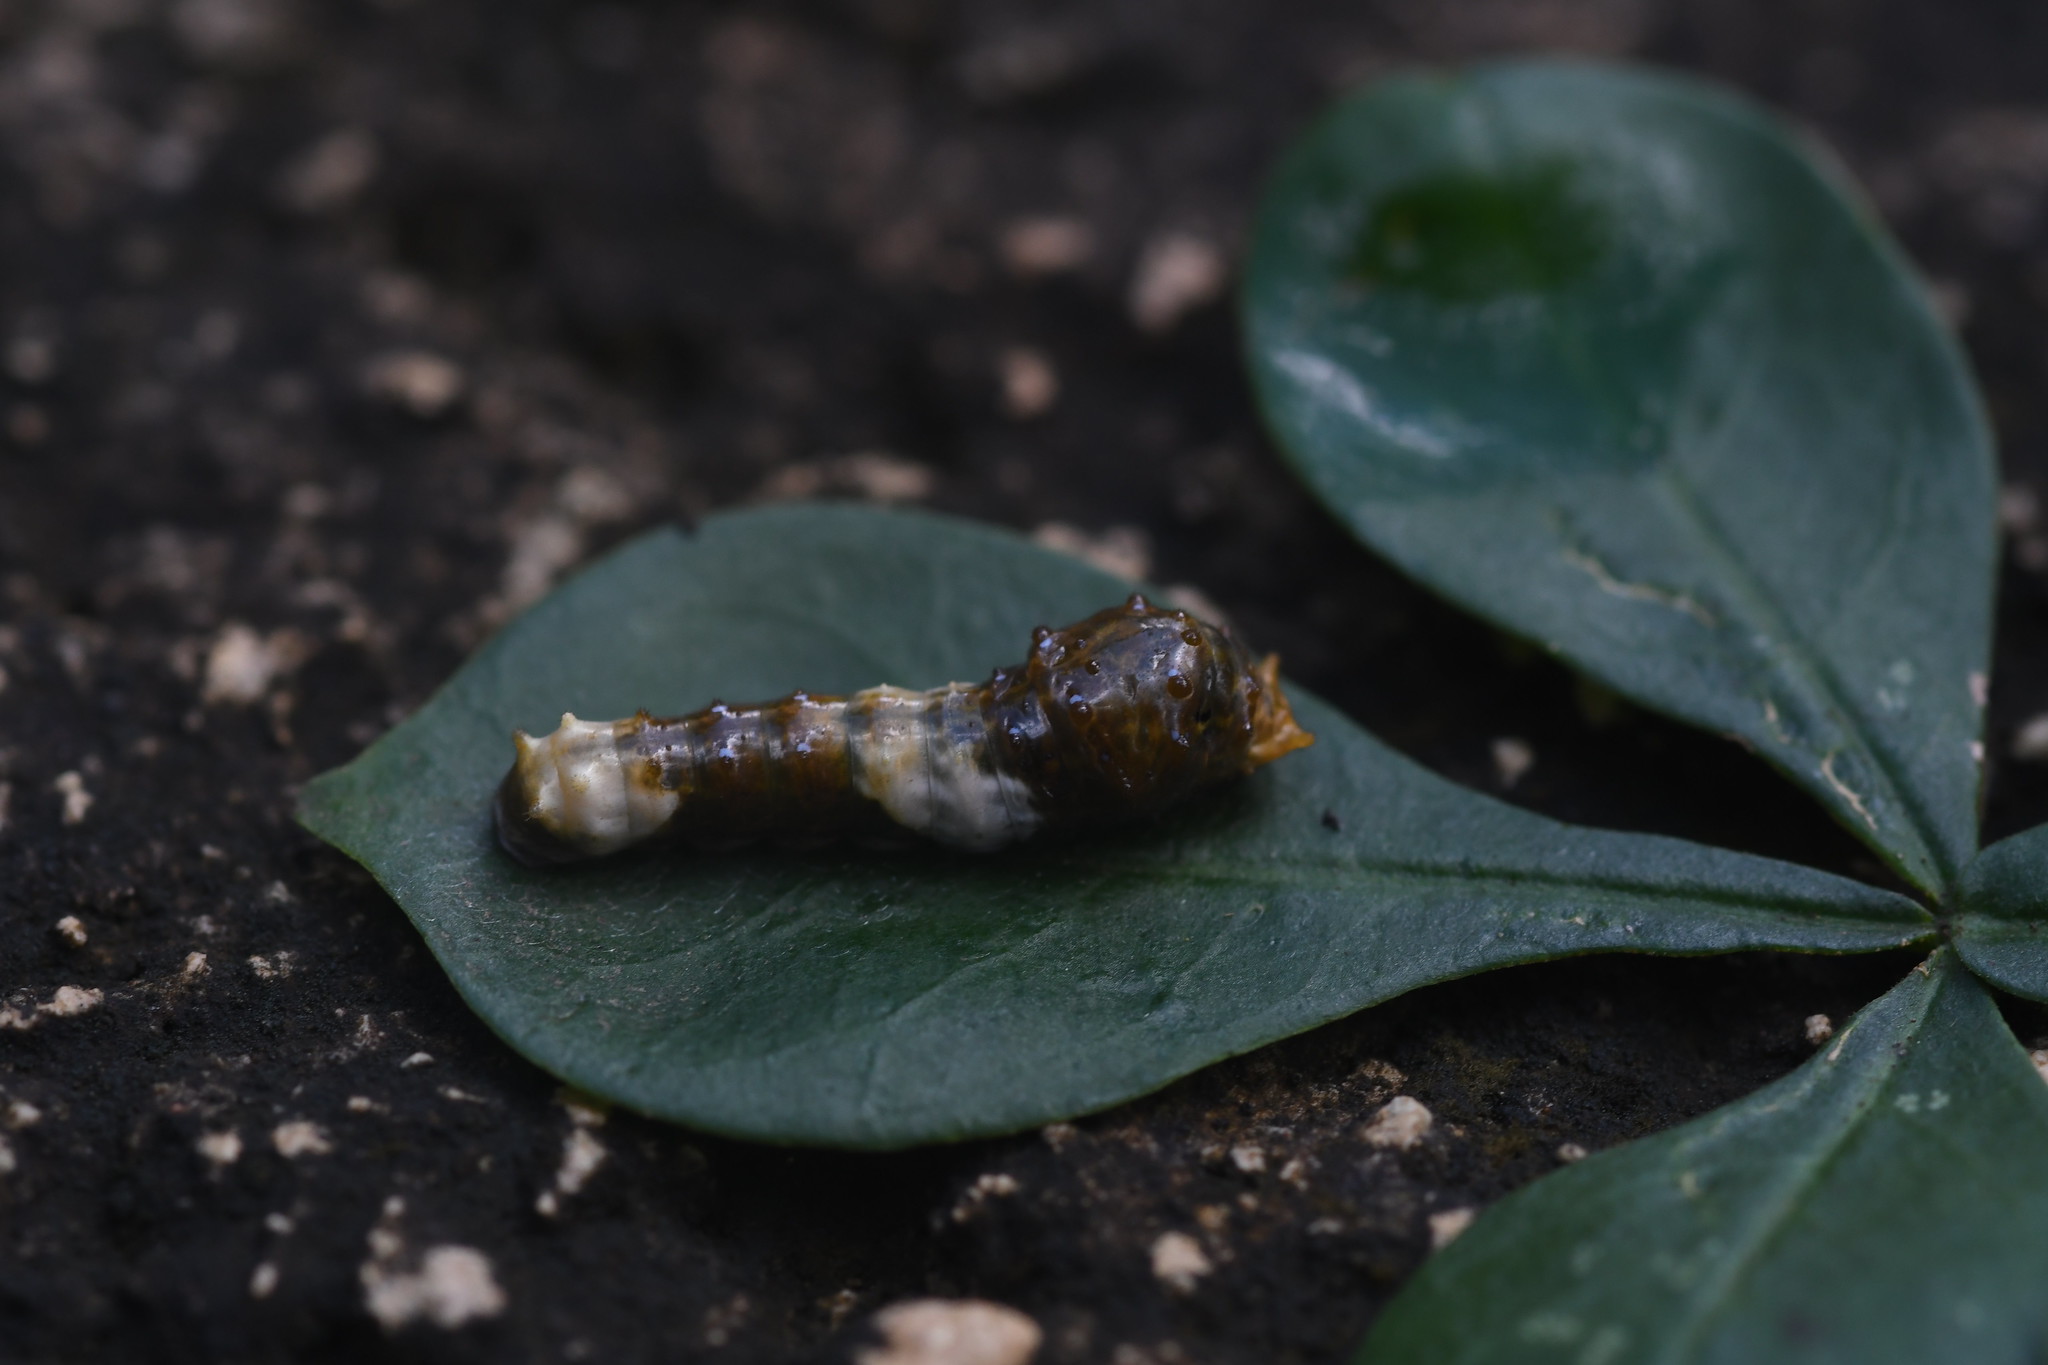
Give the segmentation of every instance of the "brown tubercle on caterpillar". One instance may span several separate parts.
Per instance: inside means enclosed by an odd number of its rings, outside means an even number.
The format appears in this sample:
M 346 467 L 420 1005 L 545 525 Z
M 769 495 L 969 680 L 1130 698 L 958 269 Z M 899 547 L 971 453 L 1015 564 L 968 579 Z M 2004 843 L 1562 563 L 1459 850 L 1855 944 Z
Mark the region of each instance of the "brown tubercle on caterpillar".
M 601 855 L 654 839 L 718 848 L 765 838 L 791 843 L 883 835 L 900 828 L 952 847 L 980 851 L 1004 847 L 1045 828 L 1068 829 L 1150 815 L 1310 744 L 1279 687 L 1277 655 L 1255 661 L 1223 629 L 1133 597 L 1063 630 L 1038 629 L 1027 660 L 977 685 L 955 683 L 921 692 L 883 685 L 843 698 L 797 694 L 753 707 L 714 705 L 678 718 L 583 722 L 566 713 L 558 730 L 538 739 L 516 732 L 517 759 L 499 789 L 494 809 L 501 843 L 517 860 L 536 866 Z

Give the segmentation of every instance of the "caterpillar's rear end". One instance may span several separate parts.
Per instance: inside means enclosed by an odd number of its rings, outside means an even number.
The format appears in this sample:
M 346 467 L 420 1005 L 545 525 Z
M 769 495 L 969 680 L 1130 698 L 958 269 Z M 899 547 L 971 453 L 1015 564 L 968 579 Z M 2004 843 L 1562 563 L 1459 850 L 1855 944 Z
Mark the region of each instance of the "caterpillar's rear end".
M 540 739 L 517 733 L 517 760 L 497 793 L 496 816 L 501 843 L 518 860 L 536 866 L 598 856 L 655 839 L 722 848 L 762 839 L 799 844 L 908 831 L 951 847 L 984 852 L 1017 842 L 1044 828 L 1069 829 L 1149 815 L 1309 744 L 1279 688 L 1277 657 L 1254 662 L 1224 630 L 1134 597 L 1064 630 L 1038 629 L 1028 659 L 976 686 L 957 683 L 919 693 L 884 685 L 843 698 L 796 694 L 762 706 L 713 706 L 680 718 L 584 722 L 566 713 L 558 730 Z

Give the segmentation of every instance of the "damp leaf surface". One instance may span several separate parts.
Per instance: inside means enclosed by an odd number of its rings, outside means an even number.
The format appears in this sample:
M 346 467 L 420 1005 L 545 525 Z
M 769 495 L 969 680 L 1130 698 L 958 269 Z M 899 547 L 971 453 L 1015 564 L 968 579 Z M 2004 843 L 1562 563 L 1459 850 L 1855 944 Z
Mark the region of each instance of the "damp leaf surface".
M 2048 1001 L 2048 824 L 2000 841 L 1984 851 L 1972 864 L 1966 876 L 1962 912 L 1950 921 L 1950 933 L 1964 961 L 1978 974 L 2002 988 L 2036 1000 Z
M 1977 743 L 1988 650 L 1995 480 L 1990 440 L 1964 365 L 1900 254 L 1827 163 L 1780 125 L 1732 96 L 1668 76 L 1581 64 L 1532 62 L 1381 82 L 1329 114 L 1284 159 L 1260 209 L 1243 295 L 1250 366 L 1272 432 L 1316 493 L 1358 536 L 1425 583 L 1655 709 L 1744 741 L 1813 795 L 1906 878 L 1945 901 L 1976 847 Z
M 1127 595 L 1129 585 L 1007 534 L 931 516 L 845 507 L 793 507 L 713 517 L 693 536 L 657 531 L 560 587 L 481 650 L 423 710 L 303 793 L 300 820 L 367 866 L 405 910 L 466 1000 L 514 1047 L 562 1079 L 647 1113 L 734 1135 L 790 1143 L 882 1148 L 1015 1130 L 1113 1105 L 1202 1066 L 1426 984 L 1494 967 L 1589 951 L 1708 953 L 1763 946 L 1853 952 L 1920 940 L 1933 932 L 1927 914 L 1907 898 L 1798 867 L 1664 839 L 1573 828 L 1500 804 L 1419 769 L 1295 686 L 1289 690 L 1317 742 L 1209 801 L 1145 825 L 988 855 L 850 850 L 632 854 L 566 869 L 527 870 L 500 853 L 489 822 L 490 795 L 511 760 L 510 730 L 547 731 L 565 708 L 589 719 L 815 692 L 976 679 L 1023 656 L 1033 625 L 1074 621 Z
M 1359 1365 L 1428 1361 L 1441 1365 L 1750 1365 L 2035 1360 L 2048 1327 L 2048 1169 L 2037 1157 L 2048 1136 L 2048 1092 L 1985 989 L 1945 950 L 1863 1011 L 1795 1073 L 1750 1097 L 1665 1134 L 1627 1144 L 1560 1171 L 1505 1199 L 1429 1262 L 1382 1317 L 1359 1355 Z

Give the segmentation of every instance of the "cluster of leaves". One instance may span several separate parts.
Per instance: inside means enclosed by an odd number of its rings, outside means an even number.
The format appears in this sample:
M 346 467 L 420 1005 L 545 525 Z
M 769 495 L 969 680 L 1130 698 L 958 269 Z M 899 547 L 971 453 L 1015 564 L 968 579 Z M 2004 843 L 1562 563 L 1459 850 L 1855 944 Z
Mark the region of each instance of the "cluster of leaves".
M 2048 1338 L 2048 1093 L 1981 981 L 2048 1000 L 2048 831 L 1977 853 L 1977 809 L 1994 546 L 1991 448 L 1964 367 L 1881 228 L 1786 131 L 1731 97 L 1665 77 L 1529 63 L 1380 85 L 1334 111 L 1284 162 L 1263 208 L 1244 292 L 1251 364 L 1272 428 L 1306 480 L 1360 537 L 1421 581 L 1660 712 L 1743 739 L 1862 838 L 1919 897 L 1681 841 L 1576 828 L 1508 807 L 1423 771 L 1311 696 L 1297 706 L 1318 745 L 1158 829 L 989 857 L 829 851 L 621 861 L 533 873 L 496 853 L 487 812 L 511 728 L 733 698 L 970 678 L 1014 654 L 1035 623 L 1083 617 L 1126 586 L 1005 534 L 935 517 L 826 506 L 747 511 L 637 541 L 555 593 L 482 650 L 425 709 L 303 795 L 302 820 L 369 867 L 414 920 L 462 994 L 512 1045 L 560 1077 L 650 1114 L 757 1140 L 881 1148 L 1004 1132 L 1113 1105 L 1204 1065 L 1426 984 L 1495 967 L 1587 952 L 1866 951 L 1924 944 L 1932 955 L 1790 1078 L 1692 1125 L 1585 1160 L 1505 1200 L 1428 1266 L 1375 1328 L 1364 1362 L 2034 1359 Z

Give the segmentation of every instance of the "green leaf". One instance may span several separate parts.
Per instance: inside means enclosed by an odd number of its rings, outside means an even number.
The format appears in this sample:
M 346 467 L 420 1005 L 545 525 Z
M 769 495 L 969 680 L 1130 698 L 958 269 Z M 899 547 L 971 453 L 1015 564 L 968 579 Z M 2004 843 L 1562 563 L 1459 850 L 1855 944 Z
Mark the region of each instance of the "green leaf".
M 301 820 L 368 866 L 411 917 L 466 999 L 514 1046 L 557 1076 L 640 1110 L 727 1133 L 778 1141 L 881 1147 L 1013 1130 L 1114 1104 L 1204 1065 L 1433 981 L 1505 964 L 1602 949 L 1703 954 L 1765 945 L 1848 952 L 1917 940 L 1931 931 L 1924 911 L 1904 898 L 1812 871 L 1667 840 L 1573 829 L 1491 801 L 1417 769 L 1309 696 L 1296 709 L 1318 741 L 1216 799 L 1152 825 L 977 857 L 933 851 L 645 855 L 549 872 L 517 867 L 495 848 L 486 806 L 511 756 L 510 729 L 547 730 L 564 708 L 590 718 L 772 697 L 799 686 L 823 692 L 973 679 L 1024 654 L 1033 624 L 1074 620 L 1123 597 L 1129 585 L 1008 535 L 935 517 L 838 507 L 797 507 L 713 517 L 694 538 L 656 532 L 560 588 L 483 649 L 421 712 L 303 794 Z
M 1733 97 L 1667 76 L 1574 64 L 1530 63 L 1383 82 L 1329 114 L 1287 156 L 1261 207 L 1244 292 L 1251 369 L 1272 431 L 1316 492 L 1362 538 L 1417 578 L 1504 627 L 1530 636 L 1615 688 L 1664 713 L 1740 738 L 1801 784 L 1908 879 L 1945 900 L 1976 845 L 1977 752 L 1993 567 L 1994 468 L 1989 437 L 1964 365 L 1906 266 L 1865 207 L 1785 129 Z
M 1976 972 L 2004 989 L 2038 1000 L 2048 1001 L 2048 824 L 1999 842 L 1979 855 L 1966 874 L 1962 912 L 1950 922 L 1951 935 L 1964 961 Z
M 1508 1197 L 1429 1263 L 1381 1318 L 1358 1359 L 1364 1365 L 1427 1361 L 1437 1365 L 1593 1365 L 1820 1362 L 1860 1365 L 2039 1361 L 2048 1321 L 2048 1092 L 1987 993 L 1945 950 L 1864 1011 L 1799 1071 L 1753 1096 L 1668 1133 L 1595 1156 Z

